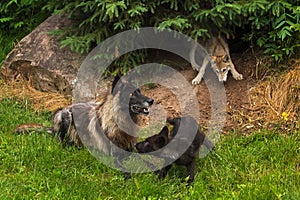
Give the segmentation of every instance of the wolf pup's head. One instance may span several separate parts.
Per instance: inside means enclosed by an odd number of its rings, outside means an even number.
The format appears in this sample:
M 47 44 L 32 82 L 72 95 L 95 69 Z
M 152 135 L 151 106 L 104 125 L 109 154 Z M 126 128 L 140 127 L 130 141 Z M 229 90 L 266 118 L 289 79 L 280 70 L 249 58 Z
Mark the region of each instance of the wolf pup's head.
M 231 65 L 229 57 L 227 55 L 223 55 L 221 56 L 211 56 L 214 62 L 212 67 L 215 72 L 217 75 L 220 82 L 226 82 L 227 78 L 228 72 L 230 69 L 230 65 Z
M 120 99 L 121 103 L 126 103 L 126 99 L 127 101 L 129 98 L 128 106 L 130 114 L 141 114 L 148 115 L 149 113 L 149 107 L 153 104 L 154 100 L 153 99 L 143 95 L 140 90 L 139 88 L 135 88 L 134 85 L 133 85 L 128 82 L 123 80 L 118 76 L 117 75 L 113 82 L 112 89 L 112 94 L 115 95 L 120 94 Z M 124 104 L 123 107 L 127 109 L 127 105 Z
M 167 127 L 165 125 L 160 132 L 160 133 L 147 138 L 147 139 L 141 142 L 135 144 L 135 146 L 138 152 L 141 153 L 147 153 L 155 151 L 160 149 L 166 145 L 168 144 L 168 134 L 169 132 Z

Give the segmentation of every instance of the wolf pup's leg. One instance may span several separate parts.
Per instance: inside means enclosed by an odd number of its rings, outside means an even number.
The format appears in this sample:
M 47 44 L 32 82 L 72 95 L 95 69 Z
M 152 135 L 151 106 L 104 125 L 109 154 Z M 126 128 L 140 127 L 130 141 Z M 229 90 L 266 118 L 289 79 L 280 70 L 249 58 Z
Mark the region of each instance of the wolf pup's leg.
M 200 66 L 196 63 L 195 58 L 195 53 L 198 45 L 196 44 L 198 43 L 194 43 L 189 53 L 189 56 L 192 68 L 194 69 L 192 70 L 197 70 L 197 72 L 200 68 Z
M 201 81 L 203 77 L 208 63 L 209 63 L 209 60 L 206 56 L 203 61 L 202 65 L 199 69 L 198 75 L 192 80 L 192 84 L 195 85 L 200 84 Z
M 195 162 L 194 160 L 186 166 L 189 177 L 188 181 L 187 182 L 188 186 L 189 185 L 194 181 L 194 174 L 195 166 Z
M 237 72 L 237 71 L 234 66 L 232 62 L 230 61 L 231 62 L 230 69 L 231 72 L 234 79 L 237 80 L 242 80 L 243 79 L 243 75 Z
M 192 80 L 192 84 L 195 85 L 200 83 L 202 79 L 205 72 L 206 66 L 209 61 L 207 60 L 209 59 L 204 58 L 201 68 L 196 62 L 195 57 L 196 50 L 198 45 L 197 44 L 196 42 L 191 48 L 190 53 L 189 51 L 189 56 L 192 68 L 195 70 L 199 71 L 197 76 Z
M 167 166 L 158 171 L 157 174 L 159 178 L 164 178 L 169 170 L 170 170 L 172 165 L 171 164 Z
M 243 75 L 237 72 L 230 56 L 230 54 L 229 50 L 228 45 L 225 41 L 224 38 L 220 37 L 219 36 L 219 40 L 223 47 L 225 47 L 226 54 L 228 55 L 230 64 L 230 70 L 234 79 L 237 80 L 241 80 L 243 79 Z

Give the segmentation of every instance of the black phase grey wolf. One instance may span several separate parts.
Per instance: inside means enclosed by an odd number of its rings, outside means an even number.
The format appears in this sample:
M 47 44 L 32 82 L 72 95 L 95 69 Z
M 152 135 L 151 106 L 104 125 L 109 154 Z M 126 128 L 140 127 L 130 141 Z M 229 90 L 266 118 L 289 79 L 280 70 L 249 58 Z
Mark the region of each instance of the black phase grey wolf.
M 160 149 L 170 143 L 171 141 L 176 143 L 176 149 L 170 149 L 163 153 L 162 157 L 168 158 L 174 158 L 174 155 L 177 159 L 173 162 L 176 164 L 185 166 L 189 175 L 188 184 L 191 184 L 194 180 L 195 160 L 198 154 L 201 144 L 205 145 L 211 151 L 214 147 L 213 143 L 208 140 L 203 132 L 200 131 L 198 124 L 194 118 L 187 116 L 185 117 L 179 117 L 171 119 L 167 119 L 167 122 L 174 126 L 173 127 L 170 132 L 167 127 L 168 126 L 164 126 L 160 133 L 147 138 L 143 141 L 136 144 L 135 147 L 139 153 L 147 153 L 155 151 Z M 171 167 L 171 164 L 161 169 L 158 173 L 159 177 L 162 178 L 166 176 L 166 174 Z M 181 155 L 177 154 L 179 148 L 191 142 L 186 151 Z M 177 134 L 180 126 L 184 126 L 180 129 L 185 131 L 180 136 L 176 141 L 175 137 Z M 197 132 L 195 136 L 191 141 L 187 141 L 189 140 L 188 136 L 191 132 L 196 130 Z
M 224 38 L 220 36 L 218 37 L 211 37 L 213 38 L 207 40 L 202 44 L 205 49 L 212 60 L 211 67 L 215 73 L 218 77 L 219 82 L 225 82 L 227 79 L 227 75 L 230 70 L 232 74 L 234 79 L 238 80 L 242 80 L 243 79 L 243 75 L 237 72 L 233 63 L 231 59 L 229 50 L 228 45 Z M 193 69 L 198 71 L 198 75 L 192 80 L 192 84 L 199 84 L 201 81 L 204 75 L 207 66 L 209 62 L 209 58 L 207 57 L 204 58 L 201 65 L 200 66 L 197 64 L 195 59 L 197 55 L 196 50 L 198 45 L 195 43 L 192 47 L 189 54 L 190 59 Z
M 96 102 L 78 103 L 65 107 L 56 111 L 53 116 L 53 127 L 47 127 L 37 124 L 24 124 L 19 126 L 15 129 L 15 133 L 22 133 L 34 130 L 39 131 L 43 130 L 51 134 L 58 136 L 62 143 L 80 147 L 84 144 L 82 140 L 94 140 L 98 139 L 98 141 L 92 141 L 94 147 L 102 150 L 107 154 L 111 153 L 108 146 L 105 142 L 111 142 L 120 148 L 127 151 L 132 149 L 135 143 L 137 138 L 135 134 L 137 130 L 134 126 L 137 121 L 138 114 L 149 115 L 149 107 L 153 104 L 154 100 L 143 95 L 140 90 L 129 83 L 117 77 L 116 77 L 112 85 L 112 90 L 100 100 Z M 124 126 L 126 130 L 131 132 L 128 135 L 124 130 Z M 104 134 L 108 140 L 102 140 Z

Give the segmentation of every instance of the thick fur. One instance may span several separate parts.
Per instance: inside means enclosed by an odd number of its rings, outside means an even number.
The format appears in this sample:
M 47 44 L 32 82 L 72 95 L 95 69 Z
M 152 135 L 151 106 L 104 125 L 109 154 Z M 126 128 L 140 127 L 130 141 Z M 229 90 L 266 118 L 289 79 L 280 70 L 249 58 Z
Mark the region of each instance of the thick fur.
M 206 137 L 204 133 L 199 130 L 198 124 L 194 118 L 190 117 L 179 117 L 172 119 L 168 119 L 167 122 L 174 126 L 169 133 L 169 131 L 166 125 L 159 133 L 148 138 L 144 141 L 140 142 L 135 145 L 136 148 L 139 153 L 146 153 L 158 150 L 168 144 L 172 140 L 176 140 L 174 138 L 177 134 L 179 127 L 182 121 L 182 127 L 185 131 L 177 140 L 179 141 L 172 141 L 178 144 L 178 148 L 183 145 L 190 141 L 188 136 L 192 131 L 197 130 L 196 135 L 191 144 L 188 148 L 182 155 L 178 157 L 177 152 L 179 150 L 175 149 L 167 150 L 167 152 L 164 152 L 162 156 L 168 158 L 179 157 L 175 160 L 175 164 L 185 166 L 189 175 L 188 184 L 193 183 L 194 179 L 195 160 L 198 154 L 201 145 L 204 144 L 209 150 L 213 149 L 213 145 Z M 171 165 L 165 167 L 158 172 L 159 177 L 163 178 L 171 167 Z
M 15 129 L 15 133 L 23 133 L 32 130 L 40 131 L 43 130 L 51 134 L 56 134 L 64 144 L 73 145 L 80 147 L 83 145 L 83 139 L 85 144 L 89 145 L 101 150 L 106 154 L 110 154 L 109 142 L 113 143 L 117 146 L 125 150 L 131 150 L 136 141 L 135 132 L 137 131 L 135 127 L 130 125 L 137 123 L 137 114 L 148 114 L 148 107 L 153 104 L 153 99 L 147 97 L 141 94 L 140 90 L 134 88 L 131 84 L 116 77 L 113 83 L 112 91 L 97 102 L 79 103 L 71 105 L 56 111 L 53 116 L 53 127 L 47 127 L 37 124 L 30 126 L 30 124 L 24 124 L 19 126 Z M 126 95 L 129 100 L 129 105 L 122 104 L 122 98 Z M 132 131 L 130 135 L 123 131 L 125 126 L 128 126 L 124 129 Z M 128 91 L 133 88 L 132 93 L 121 92 Z M 128 122 L 132 120 L 133 124 Z M 122 125 L 122 129 L 118 126 Z M 105 138 L 102 133 L 106 136 Z M 77 120 L 74 119 L 75 116 Z
M 228 45 L 224 38 L 220 36 L 218 37 L 213 37 L 210 39 L 206 40 L 206 42 L 202 44 L 203 46 L 207 51 L 209 55 L 213 61 L 211 64 L 211 66 L 213 70 L 216 74 L 217 75 L 220 82 L 226 82 L 227 78 L 228 71 L 232 71 L 231 72 L 235 80 L 242 80 L 243 78 L 242 74 L 238 73 L 231 59 L 229 50 Z M 193 69 L 199 71 L 197 76 L 192 80 L 192 84 L 199 84 L 201 81 L 205 72 L 205 70 L 209 62 L 209 58 L 205 57 L 200 67 L 195 61 L 196 55 L 197 44 L 193 45 L 189 54 L 190 59 Z
M 75 144 L 79 147 L 83 146 L 82 145 L 78 135 L 77 135 L 73 120 L 72 111 L 72 106 L 67 106 L 69 107 L 62 108 L 57 110 L 53 115 L 53 127 L 48 127 L 41 124 L 35 124 L 29 123 L 20 125 L 15 128 L 14 133 L 19 134 L 23 133 L 36 132 L 46 132 L 52 135 L 58 135 L 59 140 L 63 142 L 65 144 L 71 145 Z

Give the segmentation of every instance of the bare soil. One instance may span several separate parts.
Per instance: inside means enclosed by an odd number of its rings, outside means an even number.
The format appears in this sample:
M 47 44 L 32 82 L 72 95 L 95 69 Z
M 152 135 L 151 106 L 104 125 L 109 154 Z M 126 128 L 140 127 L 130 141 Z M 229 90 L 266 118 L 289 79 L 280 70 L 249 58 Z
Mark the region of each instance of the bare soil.
M 253 78 L 256 66 L 256 60 L 254 56 L 250 54 L 232 54 L 232 59 L 238 71 L 243 75 L 244 79 L 238 81 L 233 78 L 229 72 L 226 84 L 224 84 L 226 93 L 226 122 L 222 132 L 226 133 L 231 129 L 235 129 L 244 128 L 242 123 L 241 116 L 246 115 L 250 110 L 248 94 L 250 88 L 255 85 L 258 81 Z M 155 100 L 154 108 L 154 110 L 151 117 L 159 121 L 167 117 L 173 117 L 181 114 L 180 107 L 178 100 L 169 88 L 164 87 L 160 85 L 156 85 L 150 88 L 148 87 L 143 88 L 143 93 Z M 200 84 L 191 86 L 194 93 L 196 94 L 200 111 L 200 117 L 199 122 L 204 129 L 208 126 L 208 122 L 211 118 L 211 103 L 209 91 L 204 80 Z M 193 70 L 189 64 L 177 60 L 176 66 L 182 65 L 182 69 L 178 71 L 191 83 L 197 74 L 197 71 Z M 184 92 L 180 95 L 188 97 L 190 94 Z M 157 105 L 159 112 L 155 108 Z M 175 83 L 174 87 L 176 87 L 176 79 Z

